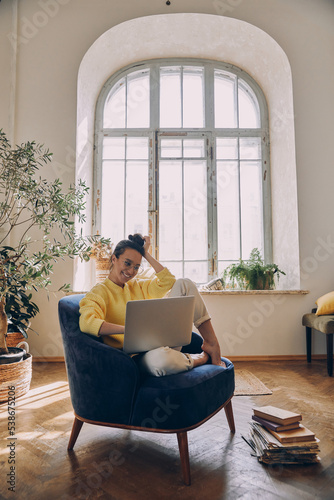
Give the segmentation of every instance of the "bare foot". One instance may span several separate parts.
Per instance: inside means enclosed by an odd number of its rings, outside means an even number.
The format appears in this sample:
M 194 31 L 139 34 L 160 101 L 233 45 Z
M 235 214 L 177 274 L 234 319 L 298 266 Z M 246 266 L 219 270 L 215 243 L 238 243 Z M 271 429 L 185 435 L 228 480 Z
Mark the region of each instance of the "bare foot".
M 193 367 L 199 366 L 205 364 L 209 359 L 209 355 L 205 352 L 203 352 L 199 354 L 189 354 L 189 355 L 193 360 L 194 364 Z
M 206 341 L 204 341 L 202 345 L 202 349 L 211 357 L 211 360 L 212 364 L 220 366 L 226 367 L 226 365 L 221 359 L 220 350 L 219 345 L 217 341 L 210 343 Z

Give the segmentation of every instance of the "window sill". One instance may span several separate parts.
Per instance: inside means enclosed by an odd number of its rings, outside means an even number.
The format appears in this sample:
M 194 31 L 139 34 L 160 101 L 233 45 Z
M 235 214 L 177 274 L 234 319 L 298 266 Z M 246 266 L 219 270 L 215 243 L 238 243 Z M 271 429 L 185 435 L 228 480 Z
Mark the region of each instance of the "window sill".
M 309 290 L 251 290 L 203 290 L 199 289 L 200 295 L 305 295 L 310 293 Z

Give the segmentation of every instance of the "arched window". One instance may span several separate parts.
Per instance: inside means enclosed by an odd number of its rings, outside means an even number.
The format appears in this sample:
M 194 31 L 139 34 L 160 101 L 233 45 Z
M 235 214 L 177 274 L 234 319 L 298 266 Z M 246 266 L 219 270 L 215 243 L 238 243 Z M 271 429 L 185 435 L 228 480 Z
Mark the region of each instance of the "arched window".
M 151 235 L 153 251 L 158 259 L 179 277 L 186 276 L 198 283 L 203 283 L 220 274 L 227 265 L 241 258 L 247 259 L 252 249 L 258 246 L 267 261 L 272 258 L 269 147 L 268 119 L 266 101 L 260 88 L 248 74 L 231 64 L 199 60 L 165 60 L 138 63 L 115 74 L 105 84 L 98 99 L 96 121 L 94 184 L 95 204 L 94 231 L 116 242 L 134 231 Z

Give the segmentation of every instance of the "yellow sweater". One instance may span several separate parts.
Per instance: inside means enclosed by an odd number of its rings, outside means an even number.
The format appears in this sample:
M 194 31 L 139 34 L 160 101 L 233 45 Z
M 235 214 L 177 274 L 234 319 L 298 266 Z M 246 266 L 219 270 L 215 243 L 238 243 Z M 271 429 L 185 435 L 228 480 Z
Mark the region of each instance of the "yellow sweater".
M 117 285 L 107 278 L 101 283 L 94 286 L 85 296 L 80 302 L 80 328 L 82 332 L 89 333 L 98 336 L 101 326 L 104 321 L 121 325 L 125 324 L 126 303 L 131 300 L 138 300 L 164 297 L 174 284 L 175 278 L 166 267 L 163 270 L 148 279 L 133 278 L 123 288 Z M 124 334 L 113 334 L 111 335 L 103 336 L 103 341 L 113 347 L 122 349 Z

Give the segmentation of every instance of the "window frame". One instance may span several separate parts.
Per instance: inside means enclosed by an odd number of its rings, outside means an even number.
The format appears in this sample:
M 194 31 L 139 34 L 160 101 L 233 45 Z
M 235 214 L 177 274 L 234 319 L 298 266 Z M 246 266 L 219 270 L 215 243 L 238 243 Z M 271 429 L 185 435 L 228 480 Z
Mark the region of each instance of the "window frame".
M 255 80 L 246 72 L 233 64 L 205 59 L 189 58 L 167 58 L 147 60 L 126 66 L 110 76 L 103 86 L 97 100 L 95 114 L 94 143 L 93 194 L 93 234 L 101 234 L 101 214 L 100 205 L 101 201 L 102 163 L 103 137 L 106 135 L 122 137 L 126 136 L 147 137 L 152 147 L 149 147 L 149 177 L 148 181 L 151 186 L 152 194 L 149 198 L 148 215 L 148 223 L 149 231 L 153 237 L 152 246 L 155 257 L 159 258 L 158 242 L 159 230 L 157 201 L 158 197 L 158 136 L 169 135 L 181 136 L 205 134 L 209 140 L 207 144 L 210 175 L 215 176 L 216 164 L 215 140 L 219 137 L 261 137 L 262 163 L 262 203 L 264 258 L 265 262 L 271 262 L 273 257 L 271 199 L 270 148 L 268 107 L 266 99 L 262 90 Z M 204 77 L 204 128 L 159 128 L 159 70 L 159 66 L 179 66 L 205 66 Z M 150 128 L 103 128 L 103 113 L 106 99 L 112 87 L 122 78 L 126 77 L 130 73 L 141 70 L 150 69 L 150 101 Z M 236 86 L 239 78 L 247 84 L 255 94 L 259 108 L 260 120 L 260 128 L 214 128 L 214 72 L 215 68 L 236 76 Z M 212 229 L 217 223 L 217 191 L 212 182 L 213 191 L 208 198 L 208 222 L 211 217 L 212 224 L 208 224 L 208 279 L 216 277 L 218 272 L 218 260 L 214 256 L 217 246 L 217 236 Z M 236 108 L 237 117 L 240 114 Z M 212 195 L 212 203 L 209 201 Z

